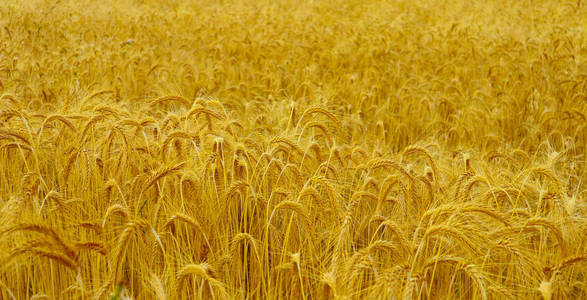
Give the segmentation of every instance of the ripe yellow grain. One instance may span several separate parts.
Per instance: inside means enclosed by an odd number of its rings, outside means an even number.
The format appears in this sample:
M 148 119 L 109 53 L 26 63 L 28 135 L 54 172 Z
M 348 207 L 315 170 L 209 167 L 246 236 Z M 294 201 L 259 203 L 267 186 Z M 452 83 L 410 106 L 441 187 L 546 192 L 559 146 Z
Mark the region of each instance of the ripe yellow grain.
M 587 135 L 585 4 L 575 0 L 514 1 L 360 0 L 269 1 L 155 0 L 16 0 L 0 2 L 0 299 L 444 299 L 586 299 L 587 214 L 586 169 Z

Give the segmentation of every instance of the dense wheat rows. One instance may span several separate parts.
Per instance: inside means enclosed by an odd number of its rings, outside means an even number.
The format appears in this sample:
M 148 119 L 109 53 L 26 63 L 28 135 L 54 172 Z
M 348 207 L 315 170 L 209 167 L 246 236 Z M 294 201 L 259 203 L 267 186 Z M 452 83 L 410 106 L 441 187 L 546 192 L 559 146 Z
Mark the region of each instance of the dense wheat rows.
M 124 296 L 136 299 L 577 299 L 587 298 L 587 173 L 585 164 L 587 133 L 587 7 L 582 1 L 339 1 L 163 1 L 17 0 L 0 2 L 0 299 L 115 299 Z

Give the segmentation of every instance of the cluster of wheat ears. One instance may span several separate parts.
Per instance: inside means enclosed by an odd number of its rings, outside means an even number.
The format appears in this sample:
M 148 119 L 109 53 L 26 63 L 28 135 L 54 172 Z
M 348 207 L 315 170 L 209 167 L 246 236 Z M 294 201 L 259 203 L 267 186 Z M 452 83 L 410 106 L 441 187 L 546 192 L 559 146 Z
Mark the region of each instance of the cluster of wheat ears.
M 17 0 L 0 2 L 0 299 L 585 299 L 587 295 L 587 175 L 585 163 L 587 135 L 587 7 L 580 1 L 467 1 L 463 0 L 371 1 L 254 1 Z

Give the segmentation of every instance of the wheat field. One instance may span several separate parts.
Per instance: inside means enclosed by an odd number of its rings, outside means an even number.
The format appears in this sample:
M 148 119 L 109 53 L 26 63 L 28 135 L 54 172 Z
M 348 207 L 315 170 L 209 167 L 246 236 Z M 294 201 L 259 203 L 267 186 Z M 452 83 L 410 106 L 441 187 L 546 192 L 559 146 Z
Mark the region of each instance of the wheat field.
M 186 0 L 14 0 L 0 2 L 0 299 L 575 299 L 587 299 L 587 5 L 583 1 L 429 0 L 403 1 Z

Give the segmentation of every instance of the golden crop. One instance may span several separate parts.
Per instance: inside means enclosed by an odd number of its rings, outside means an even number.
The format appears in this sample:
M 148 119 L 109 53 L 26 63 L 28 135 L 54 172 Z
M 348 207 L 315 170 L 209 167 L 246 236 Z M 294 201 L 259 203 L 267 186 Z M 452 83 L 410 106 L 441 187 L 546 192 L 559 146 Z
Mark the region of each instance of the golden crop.
M 581 1 L 432 0 L 400 1 L 319 0 L 309 1 L 277 0 L 149 0 L 0 0 L 0 299 L 587 299 L 587 168 L 587 5 Z

